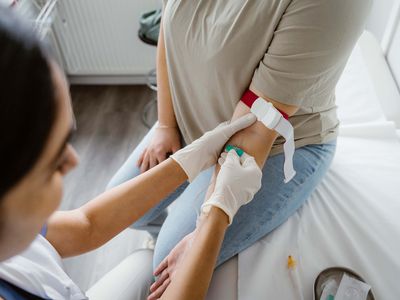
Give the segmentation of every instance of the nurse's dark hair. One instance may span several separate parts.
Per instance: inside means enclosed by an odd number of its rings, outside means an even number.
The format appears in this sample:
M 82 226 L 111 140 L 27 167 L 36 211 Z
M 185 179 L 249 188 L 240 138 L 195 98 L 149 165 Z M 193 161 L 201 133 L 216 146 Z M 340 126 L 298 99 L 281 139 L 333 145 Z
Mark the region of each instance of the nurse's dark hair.
M 0 5 L 0 143 L 0 199 L 28 173 L 38 160 L 46 144 L 55 119 L 56 111 L 56 104 L 50 66 L 47 52 L 31 28 L 20 20 L 11 10 Z

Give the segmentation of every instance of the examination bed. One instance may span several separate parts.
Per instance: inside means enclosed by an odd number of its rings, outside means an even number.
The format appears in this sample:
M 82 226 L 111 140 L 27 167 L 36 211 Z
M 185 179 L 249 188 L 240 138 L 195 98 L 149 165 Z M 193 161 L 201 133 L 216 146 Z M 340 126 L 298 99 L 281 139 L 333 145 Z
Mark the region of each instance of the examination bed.
M 336 155 L 328 174 L 302 208 L 285 223 L 251 247 L 217 269 L 214 275 L 207 300 L 256 299 L 302 299 L 295 290 L 286 266 L 288 255 L 293 255 L 298 262 L 298 269 L 303 297 L 308 300 L 313 298 L 313 282 L 321 270 L 333 266 L 345 266 L 359 273 L 372 287 L 376 299 L 389 300 L 400 299 L 400 139 L 394 120 L 397 117 L 397 129 L 400 121 L 399 107 L 400 99 L 396 85 L 376 40 L 368 33 L 364 33 L 354 50 L 337 88 L 338 113 L 341 123 Z

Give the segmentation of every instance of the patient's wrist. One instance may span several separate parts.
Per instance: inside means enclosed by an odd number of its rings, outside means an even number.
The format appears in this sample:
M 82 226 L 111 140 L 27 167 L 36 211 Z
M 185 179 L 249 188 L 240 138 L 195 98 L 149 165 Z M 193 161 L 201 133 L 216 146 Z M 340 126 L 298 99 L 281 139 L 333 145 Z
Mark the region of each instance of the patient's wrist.
M 254 125 L 236 134 L 228 141 L 228 144 L 235 146 L 241 149 L 250 155 L 254 157 L 257 163 L 261 167 L 264 163 L 270 146 L 267 139 L 267 135 L 261 134 L 258 128 L 252 128 Z M 273 140 L 277 137 L 273 134 L 272 138 Z

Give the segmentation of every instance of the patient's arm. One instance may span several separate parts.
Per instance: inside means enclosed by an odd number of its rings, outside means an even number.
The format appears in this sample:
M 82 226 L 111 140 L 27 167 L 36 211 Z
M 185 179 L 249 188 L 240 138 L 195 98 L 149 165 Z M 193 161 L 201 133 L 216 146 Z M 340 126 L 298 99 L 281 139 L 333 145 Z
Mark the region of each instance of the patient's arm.
M 236 146 L 242 149 L 247 153 L 254 157 L 260 168 L 264 165 L 273 144 L 278 135 L 275 131 L 267 128 L 260 122 L 256 122 L 256 123 L 232 136 L 228 143 L 229 144 Z M 270 102 L 278 109 L 291 116 L 298 110 L 298 107 L 284 104 L 270 99 L 255 89 L 249 88 L 258 96 Z M 237 105 L 232 118 L 234 120 L 245 114 L 250 113 L 250 108 L 240 101 Z M 215 172 L 210 184 L 206 198 L 207 200 L 214 189 L 215 178 L 219 171 L 219 165 L 217 164 Z

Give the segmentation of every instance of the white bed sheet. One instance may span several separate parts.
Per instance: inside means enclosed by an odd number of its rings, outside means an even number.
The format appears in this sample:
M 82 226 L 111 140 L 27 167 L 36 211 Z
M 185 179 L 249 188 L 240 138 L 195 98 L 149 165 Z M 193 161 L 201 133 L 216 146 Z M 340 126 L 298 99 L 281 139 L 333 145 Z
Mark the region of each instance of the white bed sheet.
M 313 282 L 320 271 L 331 266 L 345 266 L 353 269 L 364 277 L 372 286 L 377 299 L 389 300 L 400 299 L 400 285 L 398 281 L 400 275 L 400 144 L 394 123 L 387 121 L 375 88 L 379 74 L 372 75 L 370 61 L 377 62 L 376 58 L 366 56 L 363 47 L 369 47 L 363 40 L 355 48 L 337 89 L 338 115 L 342 122 L 336 155 L 331 168 L 323 181 L 303 207 L 284 224 L 215 272 L 207 299 L 250 299 L 301 299 L 296 294 L 286 268 L 287 255 L 293 255 L 299 262 L 298 268 L 304 299 L 312 299 Z M 237 290 L 226 289 L 226 283 L 237 283 Z M 381 66 L 386 70 L 388 66 Z
M 337 153 L 331 168 L 326 177 L 303 207 L 283 225 L 250 248 L 239 255 L 238 299 L 300 299 L 294 292 L 286 267 L 287 255 L 292 255 L 299 260 L 299 270 L 304 299 L 312 299 L 312 285 L 317 275 L 322 269 L 332 266 L 346 266 L 355 270 L 365 278 L 372 286 L 377 299 L 399 299 L 400 291 L 399 279 L 400 271 L 400 145 L 392 123 L 383 122 L 370 125 L 352 127 L 338 139 Z M 364 133 L 370 131 L 374 132 L 369 137 Z M 357 137 L 360 132 L 364 137 Z

